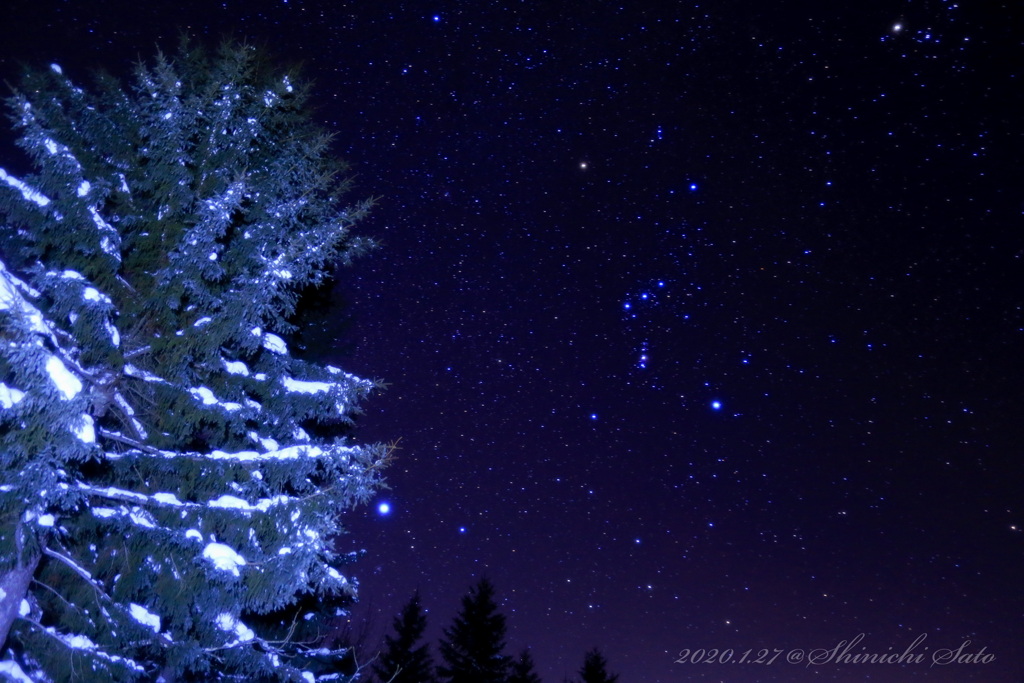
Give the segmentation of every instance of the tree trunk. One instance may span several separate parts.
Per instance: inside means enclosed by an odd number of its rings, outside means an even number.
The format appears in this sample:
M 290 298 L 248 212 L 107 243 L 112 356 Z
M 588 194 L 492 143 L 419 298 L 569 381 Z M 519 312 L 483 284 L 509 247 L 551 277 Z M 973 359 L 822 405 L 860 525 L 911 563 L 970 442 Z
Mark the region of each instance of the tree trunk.
M 27 596 L 29 586 L 41 557 L 41 551 L 36 551 L 28 557 L 24 557 L 13 567 L 0 575 L 0 652 L 5 645 L 8 635 L 14 620 L 19 617 L 22 600 Z

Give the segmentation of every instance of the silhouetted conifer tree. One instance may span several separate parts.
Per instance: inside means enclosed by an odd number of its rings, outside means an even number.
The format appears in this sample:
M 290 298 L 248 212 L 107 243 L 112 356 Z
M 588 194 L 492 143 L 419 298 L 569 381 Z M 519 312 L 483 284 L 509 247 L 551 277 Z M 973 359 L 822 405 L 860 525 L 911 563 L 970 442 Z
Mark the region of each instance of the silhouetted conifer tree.
M 506 626 L 504 616 L 497 612 L 492 584 L 484 577 L 462 598 L 462 609 L 455 619 L 453 625 L 444 631 L 445 636 L 440 646 L 440 653 L 445 663 L 437 669 L 441 680 L 450 683 L 505 683 L 511 658 L 504 654 Z
M 382 683 L 431 683 L 435 680 L 433 674 L 433 664 L 426 644 L 415 646 L 422 639 L 427 623 L 426 617 L 422 610 L 418 591 L 413 596 L 393 622 L 394 636 L 390 635 L 385 636 L 385 649 L 373 666 L 374 672 Z
M 617 683 L 619 676 L 607 673 L 607 661 L 597 648 L 595 648 L 585 654 L 583 665 L 579 672 L 581 679 L 581 683 Z
M 511 666 L 510 673 L 506 683 L 541 683 L 541 679 L 536 673 L 534 663 L 528 649 L 524 649 Z

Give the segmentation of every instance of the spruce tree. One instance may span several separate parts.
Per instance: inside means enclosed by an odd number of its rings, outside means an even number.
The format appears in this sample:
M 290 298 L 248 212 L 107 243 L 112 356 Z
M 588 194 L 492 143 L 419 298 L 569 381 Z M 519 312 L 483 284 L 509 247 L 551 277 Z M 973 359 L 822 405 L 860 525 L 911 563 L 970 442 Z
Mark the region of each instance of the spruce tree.
M 379 680 L 386 683 L 430 683 L 434 680 L 433 671 L 433 664 L 426 644 L 416 645 L 422 639 L 427 623 L 426 617 L 422 610 L 419 593 L 417 591 L 393 621 L 394 636 L 385 635 L 385 650 L 374 664 L 373 669 Z
M 505 617 L 496 610 L 493 585 L 483 577 L 461 600 L 461 609 L 450 628 L 445 629 L 440 651 L 444 664 L 437 669 L 441 680 L 450 683 L 504 683 L 511 659 L 504 654 L 506 626 Z
M 596 647 L 585 654 L 584 661 L 580 671 L 581 683 L 616 683 L 619 677 L 617 674 L 612 675 L 607 672 L 607 661 Z
M 308 94 L 292 74 L 272 69 L 251 46 L 228 44 L 212 55 L 186 48 L 137 67 L 129 87 L 103 76 L 90 91 L 79 87 L 56 65 L 27 77 L 9 101 L 21 146 L 36 170 L 20 177 L 0 169 L 0 455 L 0 672 L 37 680 L 255 681 L 310 680 L 335 669 L 344 652 L 317 649 L 324 615 L 342 609 L 355 596 L 355 583 L 341 570 L 356 554 L 332 551 L 341 511 L 369 498 L 380 484 L 388 448 L 353 444 L 341 434 L 374 383 L 289 353 L 297 296 L 370 245 L 349 232 L 369 205 L 344 206 L 345 167 L 332 157 L 327 137 L 308 116 Z
M 535 665 L 528 649 L 524 649 L 520 654 L 519 658 L 512 663 L 507 683 L 541 683 L 541 679 L 535 670 Z

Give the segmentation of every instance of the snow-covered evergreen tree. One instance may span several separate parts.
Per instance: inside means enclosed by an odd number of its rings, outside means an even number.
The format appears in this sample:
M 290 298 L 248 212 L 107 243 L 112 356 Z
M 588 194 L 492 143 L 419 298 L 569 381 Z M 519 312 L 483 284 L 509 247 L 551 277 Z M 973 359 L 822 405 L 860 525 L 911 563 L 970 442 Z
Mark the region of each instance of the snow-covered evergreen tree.
M 249 46 L 226 45 L 213 55 L 187 49 L 139 67 L 129 88 L 106 76 L 90 92 L 75 85 L 57 65 L 28 77 L 9 101 L 21 140 L 35 171 L 18 176 L 0 168 L 0 595 L 0 673 L 36 681 L 212 681 L 341 680 L 330 672 L 343 653 L 315 649 L 322 611 L 341 607 L 354 596 L 355 583 L 340 570 L 353 556 L 331 551 L 341 511 L 373 495 L 389 453 L 385 447 L 354 445 L 339 435 L 374 383 L 292 355 L 287 345 L 298 295 L 369 245 L 349 232 L 368 205 L 344 206 L 345 168 L 331 156 L 328 138 L 306 114 L 307 95 L 290 74 L 275 71 Z
M 385 635 L 385 648 L 373 665 L 374 672 L 381 683 L 430 683 L 434 682 L 433 667 L 427 643 L 420 643 L 427 625 L 427 620 L 422 608 L 418 591 L 412 597 L 393 622 L 394 635 Z
M 494 587 L 487 578 L 482 578 L 462 599 L 461 610 L 456 616 L 451 627 L 444 630 L 444 638 L 440 644 L 440 653 L 445 663 L 438 668 L 439 679 L 448 683 L 504 683 L 510 664 L 510 657 L 504 654 L 506 626 L 505 617 L 498 611 L 494 598 Z

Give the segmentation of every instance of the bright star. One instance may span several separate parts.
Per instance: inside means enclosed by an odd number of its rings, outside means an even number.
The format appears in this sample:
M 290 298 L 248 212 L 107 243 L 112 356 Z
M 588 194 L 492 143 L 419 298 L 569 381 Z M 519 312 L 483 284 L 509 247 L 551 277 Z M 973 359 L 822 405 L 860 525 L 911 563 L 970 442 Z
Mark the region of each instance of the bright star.
M 378 510 L 379 514 L 384 515 L 388 515 L 391 510 L 390 504 L 386 502 L 383 502 L 378 505 Z
M 716 400 L 710 403 L 712 409 L 717 410 L 721 409 L 722 405 L 721 401 Z

